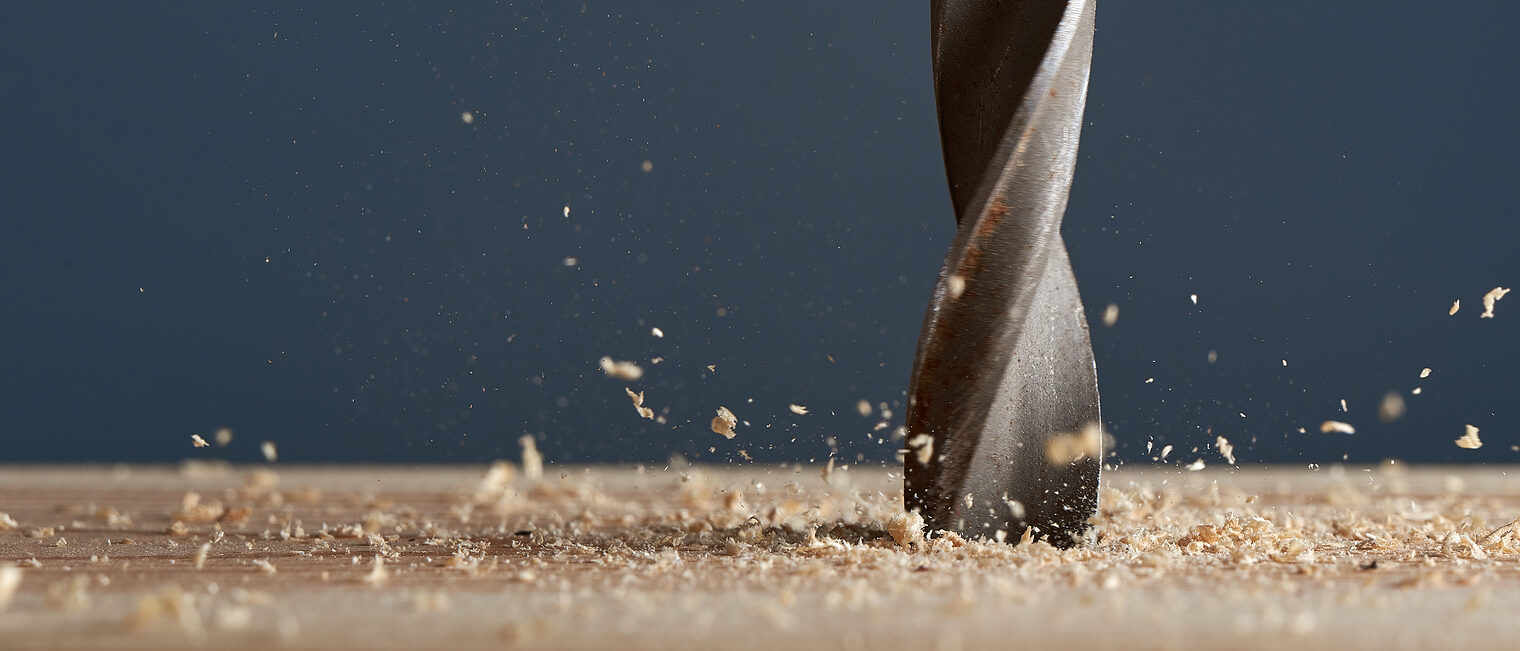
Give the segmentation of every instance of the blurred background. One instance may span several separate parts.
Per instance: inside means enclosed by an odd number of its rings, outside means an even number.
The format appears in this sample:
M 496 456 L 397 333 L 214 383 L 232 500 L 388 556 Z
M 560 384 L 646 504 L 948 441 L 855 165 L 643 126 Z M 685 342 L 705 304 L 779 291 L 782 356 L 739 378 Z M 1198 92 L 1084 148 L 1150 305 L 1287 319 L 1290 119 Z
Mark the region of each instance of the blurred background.
M 598 2 L 264 3 L 256 10 L 210 3 L 14 3 L 0 43 L 0 224 L 0 461 L 261 461 L 259 442 L 277 442 L 281 462 L 477 462 L 517 455 L 519 436 L 532 435 L 550 462 L 661 462 L 673 454 L 712 463 L 839 460 L 892 464 L 916 336 L 954 225 L 937 142 L 925 3 Z M 1064 231 L 1093 328 L 1106 425 L 1116 436 L 1119 463 L 1149 463 L 1164 444 L 1177 448 L 1164 464 L 1221 463 L 1214 437 L 1228 436 L 1240 463 L 1520 461 L 1515 402 L 1520 297 L 1498 302 L 1494 319 L 1479 319 L 1484 293 L 1520 281 L 1513 35 L 1520 4 L 1491 2 L 1435 13 L 1426 2 L 1100 3 L 1087 121 Z M 743 420 L 733 441 L 708 429 L 720 404 Z M 606 376 L 601 357 L 640 364 L 636 382 Z M 1403 396 L 1407 413 L 1385 424 L 1376 412 L 1389 391 Z M 663 423 L 638 417 L 624 388 L 638 390 Z M 222 427 L 236 433 L 228 447 L 191 448 Z M 1456 447 L 1467 423 L 1482 429 L 1482 449 Z M 1329 418 L 1355 425 L 1355 435 L 1320 433 Z M 1120 311 L 1113 327 L 1099 321 L 1109 303 Z

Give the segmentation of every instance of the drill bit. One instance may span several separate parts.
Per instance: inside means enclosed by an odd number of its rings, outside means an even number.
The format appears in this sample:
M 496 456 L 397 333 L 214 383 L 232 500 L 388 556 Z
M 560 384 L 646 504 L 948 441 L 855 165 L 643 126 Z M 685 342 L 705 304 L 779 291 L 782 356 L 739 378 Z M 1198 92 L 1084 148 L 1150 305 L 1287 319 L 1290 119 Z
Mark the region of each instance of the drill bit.
M 976 537 L 1018 539 L 1025 531 L 1062 548 L 1081 542 L 1095 511 L 1102 455 L 1097 377 L 1086 319 L 1060 230 L 1072 181 L 1089 77 L 1094 27 L 1094 0 L 932 0 L 934 84 L 945 164 L 958 228 L 935 287 L 918 344 L 909 394 L 905 466 L 905 507 L 920 512 L 930 530 L 952 530 Z M 1096 438 L 1098 450 L 1081 443 Z

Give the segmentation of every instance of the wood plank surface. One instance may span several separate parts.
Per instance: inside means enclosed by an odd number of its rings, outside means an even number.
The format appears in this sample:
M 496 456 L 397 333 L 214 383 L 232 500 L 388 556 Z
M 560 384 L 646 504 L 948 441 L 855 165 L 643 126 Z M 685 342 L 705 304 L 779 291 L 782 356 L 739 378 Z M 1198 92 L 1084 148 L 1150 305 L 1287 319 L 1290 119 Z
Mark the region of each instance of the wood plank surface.
M 552 467 L 536 479 L 512 467 L 239 467 L 191 463 L 182 467 L 0 466 L 0 642 L 0 649 L 341 648 L 747 649 L 830 648 L 1404 649 L 1512 647 L 1520 637 L 1520 543 L 1506 525 L 1520 516 L 1520 476 L 1513 467 L 1252 468 L 1229 470 L 1123 469 L 1108 473 L 1091 545 L 1063 552 L 1035 541 L 1012 545 L 920 534 L 901 518 L 900 474 L 885 468 L 837 469 L 826 477 L 819 467 Z

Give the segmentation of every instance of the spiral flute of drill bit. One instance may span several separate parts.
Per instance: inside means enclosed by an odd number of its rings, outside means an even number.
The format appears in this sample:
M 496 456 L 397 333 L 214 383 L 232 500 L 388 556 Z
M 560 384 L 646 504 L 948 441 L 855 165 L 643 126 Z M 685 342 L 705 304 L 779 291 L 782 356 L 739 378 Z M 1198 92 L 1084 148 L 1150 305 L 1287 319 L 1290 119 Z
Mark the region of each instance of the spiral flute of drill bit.
M 1063 547 L 1079 541 L 1096 506 L 1101 449 L 1054 458 L 1047 452 L 1064 438 L 1094 431 L 1100 421 L 1096 374 L 1085 316 L 1060 230 L 1074 171 L 1091 60 L 1094 11 L 1092 0 L 1010 2 L 938 0 L 933 4 L 935 85 L 948 179 L 959 226 L 936 286 L 920 337 L 909 396 L 904 504 L 924 517 L 929 528 L 954 530 L 974 536 L 1017 540 L 1026 531 Z

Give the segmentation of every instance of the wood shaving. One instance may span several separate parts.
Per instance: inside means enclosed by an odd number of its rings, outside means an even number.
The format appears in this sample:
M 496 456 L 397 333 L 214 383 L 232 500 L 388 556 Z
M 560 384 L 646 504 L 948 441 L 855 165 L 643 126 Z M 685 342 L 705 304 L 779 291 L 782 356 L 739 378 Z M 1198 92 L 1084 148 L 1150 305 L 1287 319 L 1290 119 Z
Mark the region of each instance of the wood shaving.
M 857 411 L 862 418 L 870 418 L 873 412 L 871 404 L 868 400 L 862 399 L 857 402 Z
M 191 439 L 193 447 L 200 448 L 209 447 L 210 443 L 208 442 L 198 434 L 192 434 Z
M 917 434 L 907 441 L 908 451 L 913 453 L 916 459 L 920 465 L 928 465 L 933 458 L 934 450 L 934 441 L 933 437 L 927 434 Z
M 1454 316 L 1460 309 L 1461 304 L 1459 300 L 1455 300 L 1452 304 L 1449 309 L 1448 314 Z
M 958 275 L 952 275 L 947 279 L 946 286 L 947 295 L 952 299 L 958 299 L 964 293 L 966 286 L 966 282 L 965 277 Z
M 1229 465 L 1235 465 L 1236 461 L 1233 454 L 1234 446 L 1223 436 L 1216 437 L 1216 448 Z
M 521 451 L 521 460 L 524 477 L 531 481 L 540 481 L 543 476 L 543 458 L 537 449 L 534 437 L 530 435 L 523 435 L 519 440 Z
M 1008 509 L 1010 514 L 1013 518 L 1021 520 L 1026 517 L 1027 510 L 1024 504 L 1018 500 L 1010 499 L 1005 499 L 1005 505 Z
M 199 546 L 192 559 L 195 569 L 199 570 L 203 569 L 212 544 L 208 542 Z
M 800 415 L 805 415 L 809 413 L 808 407 L 793 403 L 789 405 L 789 409 L 793 414 Z
M 243 486 L 241 490 L 243 497 L 254 500 L 268 499 L 277 494 L 275 491 L 279 485 L 279 476 L 276 472 L 263 468 L 257 468 L 245 476 Z
M 1432 374 L 1432 369 L 1428 367 L 1422 369 L 1419 376 L 1422 379 L 1427 378 Z
M 886 530 L 893 540 L 900 546 L 906 547 L 923 541 L 924 518 L 916 511 L 897 513 L 886 522 Z
M 360 579 L 360 582 L 374 586 L 378 586 L 383 584 L 390 578 L 390 574 L 385 565 L 382 556 L 377 555 L 373 557 L 370 571 Z
M 630 361 L 618 361 L 604 355 L 600 360 L 600 367 L 608 377 L 632 382 L 640 379 L 644 372 L 640 366 Z
M 1188 465 L 1185 469 L 1189 471 L 1195 472 L 1203 470 L 1206 466 L 1205 461 L 1201 458 L 1199 458 L 1194 462 Z
M 138 598 L 137 607 L 126 623 L 129 630 L 140 631 L 163 619 L 167 619 L 178 624 L 182 632 L 193 641 L 200 641 L 204 633 L 199 611 L 196 607 L 194 597 L 184 592 L 178 586 L 168 585 L 155 594 L 146 594 Z
M 172 517 L 178 522 L 213 522 L 223 519 L 227 509 L 219 501 L 211 500 L 203 503 L 199 494 L 192 491 L 186 493 L 181 499 L 180 509 Z
M 266 440 L 266 441 L 261 442 L 260 447 L 261 453 L 268 463 L 275 463 L 278 457 L 277 448 L 275 443 Z
M 654 417 L 654 413 L 652 409 L 644 406 L 644 392 L 635 392 L 630 388 L 625 387 L 625 391 L 630 398 L 638 414 L 643 418 L 652 420 Z
M 516 466 L 511 462 L 499 460 L 492 463 L 485 475 L 477 485 L 473 495 L 473 501 L 477 504 L 494 504 L 503 501 L 508 495 L 517 474 Z
M 662 329 L 658 327 L 652 327 L 651 330 L 651 334 L 656 338 L 664 338 L 664 333 Z
M 1064 466 L 1086 458 L 1101 459 L 1104 447 L 1104 433 L 1098 424 L 1088 424 L 1081 432 L 1055 434 L 1046 441 L 1045 454 L 1047 463 L 1053 466 Z
M 19 523 L 6 513 L 0 511 L 0 531 L 7 531 L 15 529 L 19 527 Z
M 1479 428 L 1469 424 L 1465 426 L 1465 434 L 1454 442 L 1457 446 L 1466 449 L 1476 449 L 1481 448 L 1482 443 L 1479 437 Z
M 68 581 L 58 582 L 50 584 L 47 589 L 46 601 L 50 608 L 69 611 L 82 611 L 88 609 L 91 603 L 91 598 L 88 592 L 90 580 L 88 576 L 77 575 Z
M 1379 419 L 1385 423 L 1390 423 L 1399 419 L 1405 414 L 1406 408 L 1406 403 L 1398 391 L 1389 391 L 1380 402 L 1378 412 Z
M 1484 295 L 1482 299 L 1484 307 L 1484 312 L 1480 314 L 1480 318 L 1494 318 L 1495 303 L 1512 290 L 1501 287 L 1496 287 Z
M 17 591 L 23 578 L 23 569 L 12 565 L 6 564 L 0 566 L 0 612 L 4 612 L 9 605 Z
M 1345 422 L 1333 420 L 1326 420 L 1321 425 L 1319 430 L 1323 433 L 1332 433 L 1353 434 L 1357 433 L 1353 425 Z
M 1104 326 L 1111 327 L 1115 325 L 1119 316 L 1119 306 L 1115 303 L 1110 303 L 1105 309 L 1102 316 L 1102 322 Z
M 278 570 L 268 559 L 259 559 L 252 562 L 257 571 L 270 576 L 277 574 Z
M 1520 518 L 1516 519 L 1488 533 L 1484 538 L 1484 542 L 1490 544 L 1498 542 L 1507 536 L 1514 536 L 1520 532 Z
M 737 417 L 728 409 L 724 406 L 720 406 L 717 410 L 717 415 L 711 420 L 710 427 L 713 432 L 723 436 L 728 439 L 733 439 L 736 435 L 735 427 L 738 423 Z
M 1160 454 L 1159 459 L 1165 460 L 1168 456 L 1173 450 L 1174 446 L 1169 444 L 1162 447 Z

